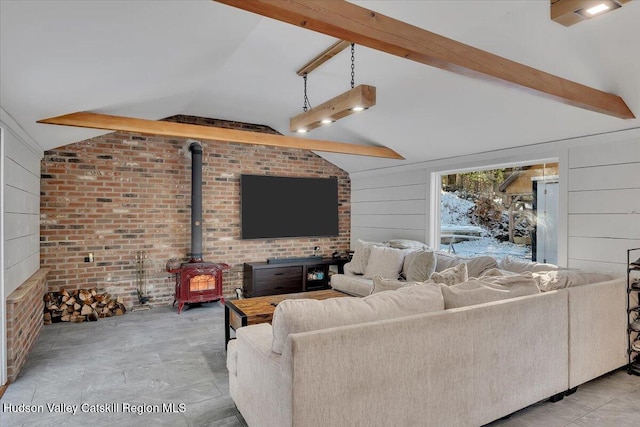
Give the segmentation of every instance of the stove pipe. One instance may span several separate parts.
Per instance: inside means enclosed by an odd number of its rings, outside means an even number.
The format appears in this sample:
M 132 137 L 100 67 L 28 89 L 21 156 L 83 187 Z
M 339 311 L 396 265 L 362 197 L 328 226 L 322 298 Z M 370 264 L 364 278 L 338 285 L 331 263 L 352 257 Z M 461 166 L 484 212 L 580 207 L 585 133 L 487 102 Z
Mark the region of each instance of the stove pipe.
M 192 142 L 189 147 L 192 156 L 191 203 L 191 263 L 198 263 L 203 261 L 202 258 L 202 146 L 197 142 Z

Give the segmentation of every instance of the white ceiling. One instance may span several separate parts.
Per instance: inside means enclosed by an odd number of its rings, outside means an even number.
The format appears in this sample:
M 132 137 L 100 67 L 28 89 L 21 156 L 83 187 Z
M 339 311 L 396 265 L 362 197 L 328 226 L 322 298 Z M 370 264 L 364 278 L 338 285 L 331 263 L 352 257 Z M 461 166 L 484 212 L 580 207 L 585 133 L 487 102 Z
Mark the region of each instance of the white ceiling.
M 45 150 L 79 141 L 102 133 L 90 130 L 38 124 L 35 120 L 80 111 L 88 111 L 152 119 L 184 114 L 264 124 L 288 135 L 289 118 L 302 111 L 302 79 L 294 72 L 336 40 L 329 37 L 210 1 L 0 1 L 0 106 Z M 363 47 L 356 46 L 356 83 L 377 86 L 377 106 L 309 133 L 309 138 L 388 146 L 406 157 L 406 161 L 317 153 L 350 172 L 525 145 L 640 126 L 640 119 L 624 120 L 576 108 L 497 84 L 471 79 Z M 640 3 L 634 0 L 615 12 L 567 28 L 549 20 L 549 0 L 513 1 L 492 0 L 392 1 L 353 1 L 359 5 L 456 40 L 585 85 L 620 95 L 637 117 L 640 113 Z M 309 75 L 308 96 L 314 106 L 350 88 L 350 56 L 347 49 Z

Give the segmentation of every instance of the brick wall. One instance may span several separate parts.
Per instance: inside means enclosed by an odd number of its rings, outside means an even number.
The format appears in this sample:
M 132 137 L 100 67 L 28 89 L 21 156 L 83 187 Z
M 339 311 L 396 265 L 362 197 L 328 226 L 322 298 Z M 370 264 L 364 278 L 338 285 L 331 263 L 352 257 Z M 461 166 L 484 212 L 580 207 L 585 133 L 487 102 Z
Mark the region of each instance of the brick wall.
M 41 170 L 41 266 L 50 268 L 48 291 L 94 287 L 125 298 L 127 307 L 137 304 L 134 252 L 146 250 L 147 288 L 151 304 L 164 305 L 173 303 L 174 277 L 165 272 L 165 264 L 169 258 L 187 259 L 190 248 L 190 162 L 187 139 L 116 132 L 45 152 Z M 309 151 L 214 141 L 201 141 L 203 148 L 203 257 L 205 261 L 227 263 L 233 267 L 224 276 L 224 295 L 231 296 L 234 288 L 242 286 L 242 263 L 253 261 L 264 261 L 267 257 L 304 256 L 313 254 L 313 246 L 320 246 L 322 254 L 348 250 L 350 235 L 350 181 L 347 173 Z M 240 174 L 256 174 L 310 177 L 337 177 L 339 184 L 340 235 L 336 237 L 259 240 L 240 240 Z M 177 116 L 170 120 L 207 125 L 219 125 L 268 133 L 270 128 L 247 124 Z M 85 263 L 84 259 L 90 252 L 94 254 L 94 263 Z
M 22 367 L 40 332 L 43 322 L 43 296 L 46 291 L 46 283 L 47 269 L 40 269 L 35 273 L 8 296 L 6 300 L 7 332 L 7 375 L 9 383 L 15 381 Z

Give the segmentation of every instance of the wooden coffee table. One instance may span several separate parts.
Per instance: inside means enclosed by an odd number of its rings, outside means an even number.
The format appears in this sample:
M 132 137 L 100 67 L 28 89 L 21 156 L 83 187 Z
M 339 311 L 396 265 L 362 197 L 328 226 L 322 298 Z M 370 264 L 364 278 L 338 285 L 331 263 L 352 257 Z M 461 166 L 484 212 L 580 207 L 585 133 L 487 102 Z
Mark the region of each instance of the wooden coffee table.
M 321 300 L 339 297 L 349 297 L 350 295 L 332 289 L 298 293 L 274 295 L 236 300 L 227 300 L 225 303 L 225 348 L 230 339 L 230 329 L 236 330 L 241 327 L 256 324 L 271 322 L 276 306 L 280 302 L 287 299 L 310 299 Z

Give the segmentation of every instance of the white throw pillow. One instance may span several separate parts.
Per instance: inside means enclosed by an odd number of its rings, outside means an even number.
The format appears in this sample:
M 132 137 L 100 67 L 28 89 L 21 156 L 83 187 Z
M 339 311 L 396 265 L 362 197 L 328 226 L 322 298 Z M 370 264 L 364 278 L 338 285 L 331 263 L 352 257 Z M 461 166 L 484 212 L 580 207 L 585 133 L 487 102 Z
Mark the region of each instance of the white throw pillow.
M 465 257 L 459 257 L 453 254 L 442 252 L 436 252 L 437 263 L 435 271 L 440 272 L 458 265 L 464 261 L 467 265 L 468 277 L 478 277 L 487 270 L 498 267 L 498 264 L 494 258 L 487 256 Z
M 379 275 L 387 279 L 398 279 L 403 263 L 406 250 L 385 247 L 373 246 L 371 249 L 370 255 L 364 272 L 364 278 L 372 278 L 376 275 Z
M 412 254 L 408 254 L 405 258 L 405 264 L 407 258 L 412 255 L 407 269 L 404 277 L 409 281 L 413 281 L 422 282 L 430 278 L 430 276 L 434 273 L 436 265 L 436 258 L 433 251 L 425 250 L 421 250 Z
M 534 262 L 530 262 L 516 259 L 506 256 L 498 263 L 498 267 L 501 269 L 517 273 L 520 273 L 528 271 L 531 272 L 543 272 L 557 270 L 560 268 L 557 265 Z
M 441 283 L 450 286 L 467 281 L 468 279 L 468 274 L 467 267 L 466 263 L 462 262 L 453 267 L 452 267 L 440 272 L 435 272 L 431 274 L 430 279 L 431 280 L 436 283 Z
M 368 261 L 373 246 L 383 246 L 383 244 L 378 242 L 371 242 L 365 241 L 358 239 L 356 242 L 354 253 L 352 258 L 349 264 L 349 269 L 351 273 L 358 274 L 364 274 Z
M 374 321 L 407 316 L 435 311 L 440 311 L 444 309 L 444 301 L 439 286 L 427 284 L 406 287 L 394 291 L 382 292 L 362 298 L 352 297 L 341 297 L 324 300 L 298 299 L 285 300 L 279 303 L 274 313 L 272 322 L 273 334 L 272 351 L 279 354 L 283 352 L 288 335 L 305 332 Z
M 373 278 L 373 284 L 372 289 L 370 294 L 392 290 L 397 290 L 404 287 L 416 285 L 418 283 L 391 279 L 386 279 L 379 275 L 375 275 Z

